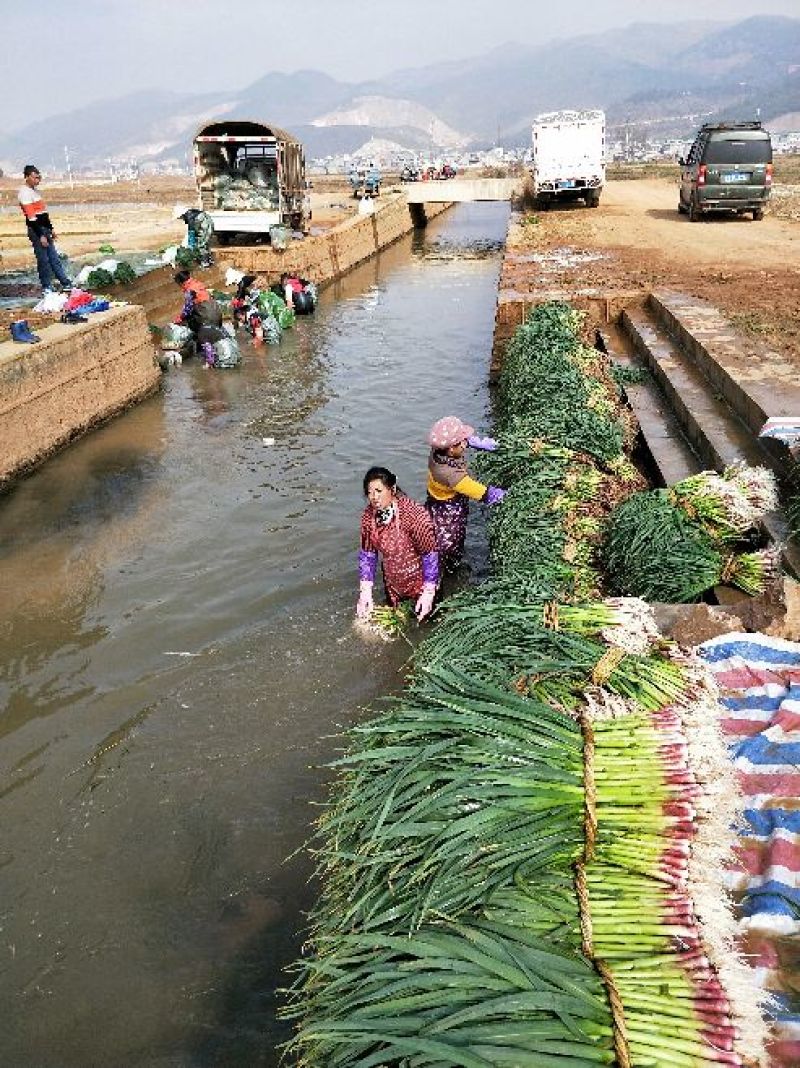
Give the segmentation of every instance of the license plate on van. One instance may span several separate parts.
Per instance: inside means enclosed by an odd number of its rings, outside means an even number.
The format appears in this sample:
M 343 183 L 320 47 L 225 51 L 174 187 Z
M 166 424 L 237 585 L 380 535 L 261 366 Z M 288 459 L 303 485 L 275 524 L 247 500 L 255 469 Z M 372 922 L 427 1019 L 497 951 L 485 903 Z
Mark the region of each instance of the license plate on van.
M 743 183 L 747 182 L 751 179 L 751 175 L 749 173 L 741 172 L 734 172 L 721 175 L 721 183 Z
M 575 188 L 575 180 L 565 180 L 557 182 L 557 187 L 561 189 L 570 188 Z

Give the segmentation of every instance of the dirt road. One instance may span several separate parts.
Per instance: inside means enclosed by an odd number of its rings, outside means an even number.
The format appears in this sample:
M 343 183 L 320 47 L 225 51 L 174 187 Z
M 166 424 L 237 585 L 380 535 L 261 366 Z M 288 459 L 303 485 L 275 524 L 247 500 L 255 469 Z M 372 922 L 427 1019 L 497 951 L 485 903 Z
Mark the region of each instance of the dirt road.
M 514 271 L 513 289 L 532 291 L 540 287 L 572 289 L 595 287 L 611 293 L 643 288 L 670 287 L 705 298 L 728 313 L 742 331 L 764 340 L 800 362 L 800 222 L 768 215 L 757 224 L 748 217 L 715 216 L 694 224 L 677 212 L 678 185 L 663 178 L 608 182 L 598 209 L 587 209 L 581 204 L 562 206 L 526 217 L 515 243 L 522 259 Z M 526 253 L 547 252 L 551 257 L 558 248 L 566 253 L 552 261 L 525 263 Z

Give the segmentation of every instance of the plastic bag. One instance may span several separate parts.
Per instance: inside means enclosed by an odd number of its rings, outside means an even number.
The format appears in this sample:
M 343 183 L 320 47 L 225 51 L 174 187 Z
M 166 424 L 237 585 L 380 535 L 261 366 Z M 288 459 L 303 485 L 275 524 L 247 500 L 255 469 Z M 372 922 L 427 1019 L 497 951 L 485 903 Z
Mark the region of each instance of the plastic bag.
M 273 226 L 269 228 L 270 242 L 273 248 L 277 250 L 282 250 L 286 249 L 288 240 L 288 233 L 286 227 L 282 226 Z
M 161 333 L 160 343 L 163 350 L 180 350 L 187 346 L 193 339 L 193 334 L 189 327 L 180 324 L 170 323 L 165 326 Z
M 34 306 L 32 310 L 37 313 L 52 314 L 60 312 L 68 301 L 68 295 L 64 293 L 49 292 Z
M 263 314 L 277 317 L 281 311 L 286 310 L 286 305 L 284 300 L 276 294 L 270 290 L 264 290 L 259 293 L 256 299 L 256 303 Z
M 214 343 L 213 346 L 215 353 L 215 367 L 221 369 L 228 369 L 238 367 L 241 363 L 241 353 L 237 341 L 232 337 L 229 336 Z
M 282 330 L 291 329 L 295 323 L 295 314 L 293 310 L 285 306 L 277 313 L 277 320 Z
M 271 345 L 275 345 L 280 343 L 282 335 L 282 331 L 278 321 L 273 315 L 268 315 L 262 319 L 262 324 L 263 338 L 264 342 Z
M 107 273 L 112 276 L 119 265 L 120 261 L 116 259 L 105 259 L 97 264 L 84 266 L 78 274 L 76 278 L 77 283 L 84 285 L 88 280 L 90 275 L 95 271 L 102 271 Z

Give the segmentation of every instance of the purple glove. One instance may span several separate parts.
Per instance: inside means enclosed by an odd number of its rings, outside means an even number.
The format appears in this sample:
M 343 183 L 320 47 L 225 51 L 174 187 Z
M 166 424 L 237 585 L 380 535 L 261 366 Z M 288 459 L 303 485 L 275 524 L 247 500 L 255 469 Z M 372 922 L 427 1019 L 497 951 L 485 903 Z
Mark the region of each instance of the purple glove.
M 494 439 L 490 437 L 480 437 L 474 436 L 467 439 L 469 446 L 475 449 L 483 451 L 495 451 L 498 447 L 498 442 Z
M 486 491 L 485 500 L 488 505 L 493 505 L 502 501 L 506 491 L 501 488 L 493 486 L 489 486 Z
M 374 551 L 363 550 L 359 550 L 358 563 L 359 579 L 362 581 L 374 582 L 377 566 L 378 554 Z
M 432 610 L 437 587 L 433 584 L 425 583 L 415 605 L 415 613 L 419 621 L 423 620 Z
M 439 580 L 439 556 L 438 551 L 433 551 L 422 556 L 421 560 L 423 576 L 423 582 L 437 587 Z

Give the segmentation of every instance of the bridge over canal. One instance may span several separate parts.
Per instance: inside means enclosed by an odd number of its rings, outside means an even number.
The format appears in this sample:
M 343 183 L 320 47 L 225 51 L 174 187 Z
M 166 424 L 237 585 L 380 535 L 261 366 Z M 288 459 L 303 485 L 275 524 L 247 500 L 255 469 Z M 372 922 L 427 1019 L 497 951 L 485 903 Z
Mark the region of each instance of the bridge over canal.
M 480 202 L 484 201 L 508 201 L 522 193 L 523 177 L 513 178 L 486 178 L 419 181 L 405 184 L 403 188 L 409 204 Z

